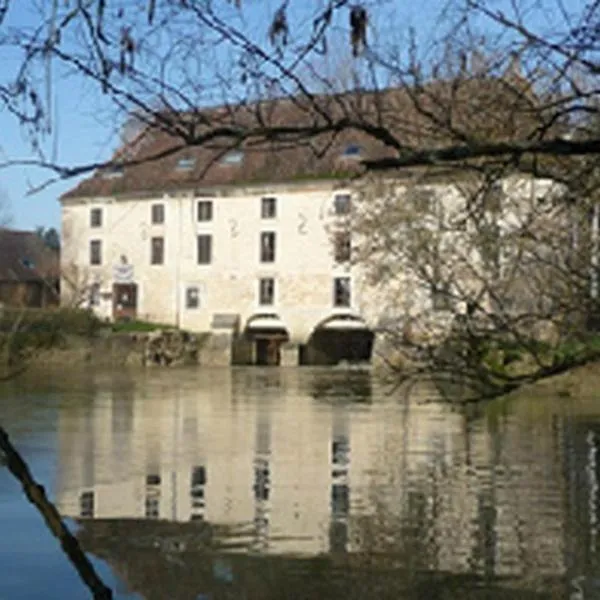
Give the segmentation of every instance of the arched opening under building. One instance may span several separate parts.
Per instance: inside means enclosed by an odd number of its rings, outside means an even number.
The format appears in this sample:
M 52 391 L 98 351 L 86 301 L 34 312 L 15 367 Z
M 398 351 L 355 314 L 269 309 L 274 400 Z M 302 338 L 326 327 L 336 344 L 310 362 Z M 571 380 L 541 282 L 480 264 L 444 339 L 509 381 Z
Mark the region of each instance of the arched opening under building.
M 306 344 L 300 347 L 299 358 L 299 365 L 337 365 L 341 363 L 356 364 L 365 363 L 371 360 L 374 338 L 374 334 L 368 327 L 362 318 L 355 315 L 334 315 L 321 322 L 313 331 Z
M 243 339 L 246 345 L 247 355 L 247 364 L 251 364 L 265 366 L 278 366 L 281 362 L 281 345 L 289 340 L 289 334 L 285 325 L 277 314 L 257 314 L 248 319 L 244 332 Z

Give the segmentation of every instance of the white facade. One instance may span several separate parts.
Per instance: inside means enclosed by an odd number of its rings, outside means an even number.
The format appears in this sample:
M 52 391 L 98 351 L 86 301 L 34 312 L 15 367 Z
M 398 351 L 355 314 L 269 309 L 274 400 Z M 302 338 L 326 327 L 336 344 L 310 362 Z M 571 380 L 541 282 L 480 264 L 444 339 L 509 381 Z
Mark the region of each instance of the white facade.
M 323 320 L 336 314 L 362 314 L 367 299 L 357 280 L 351 282 L 350 303 L 334 301 L 335 278 L 356 278 L 348 262 L 336 262 L 330 228 L 335 222 L 335 197 L 348 194 L 347 190 L 335 188 L 333 183 L 324 183 L 250 188 L 223 189 L 201 195 L 185 192 L 157 197 L 115 197 L 63 199 L 63 273 L 78 273 L 70 278 L 83 287 L 99 284 L 94 300 L 94 309 L 102 318 L 113 318 L 113 287 L 116 269 L 125 262 L 132 269 L 131 280 L 138 286 L 137 317 L 155 322 L 176 325 L 191 331 L 210 331 L 215 314 L 237 314 L 243 327 L 252 316 L 268 313 L 278 315 L 288 331 L 292 341 L 303 343 Z M 273 262 L 260 261 L 261 233 L 275 233 L 275 257 Z M 199 264 L 197 241 L 200 235 L 212 236 L 210 264 Z M 272 304 L 261 304 L 259 291 L 260 280 L 273 278 L 274 296 Z M 164 258 L 161 264 L 151 264 L 151 238 L 162 238 L 164 242 Z M 261 217 L 263 198 L 275 198 L 275 217 Z M 212 219 L 198 220 L 198 204 L 202 202 L 212 202 Z M 91 242 L 99 242 L 101 249 L 100 265 L 90 264 Z M 152 223 L 153 205 L 164 206 L 164 223 Z M 72 301 L 73 283 L 64 282 L 64 303 Z M 100 210 L 100 225 L 92 226 L 93 210 Z M 198 290 L 198 306 L 189 300 Z
M 251 327 L 284 331 L 288 352 L 281 361 L 289 365 L 302 363 L 300 346 L 309 344 L 313 333 L 325 330 L 374 332 L 384 323 L 418 322 L 429 337 L 444 330 L 449 320 L 466 309 L 465 299 L 470 295 L 477 299 L 490 283 L 490 274 L 479 253 L 481 237 L 470 231 L 466 218 L 467 193 L 458 182 L 412 186 L 395 180 L 382 182 L 379 190 L 358 185 L 353 190 L 333 181 L 246 186 L 241 185 L 165 194 L 118 194 L 108 197 L 63 197 L 62 301 L 91 303 L 98 316 L 108 319 L 118 316 L 120 307 L 115 283 L 136 284 L 135 318 L 180 327 L 188 331 L 220 333 L 229 326 L 229 335 L 242 334 Z M 551 181 L 512 176 L 502 182 L 503 209 L 493 216 L 508 248 L 521 228 L 553 221 L 551 203 L 540 200 L 557 191 Z M 441 231 L 430 239 L 439 246 L 440 276 L 463 289 L 451 308 L 435 307 L 436 282 L 420 277 L 410 250 L 402 247 L 416 229 Z M 364 221 L 372 210 L 377 220 L 390 216 L 385 235 L 392 236 L 389 241 L 371 240 L 379 235 L 377 225 L 370 233 L 353 229 L 351 202 Z M 392 276 L 383 276 L 377 285 L 370 285 L 367 273 L 378 263 Z M 258 349 L 239 349 L 240 363 L 255 362 Z M 335 256 L 343 245 L 335 242 L 346 234 L 347 256 Z M 536 297 L 537 290 L 519 290 L 515 295 L 521 298 Z M 420 250 L 426 269 L 434 269 L 429 263 L 425 248 Z M 317 352 L 332 355 L 332 346 L 325 344 Z M 355 344 L 348 339 L 333 342 L 339 346 Z M 351 265 L 350 250 L 359 261 Z M 525 280 L 538 281 L 525 273 Z M 230 356 L 221 362 L 237 361 Z

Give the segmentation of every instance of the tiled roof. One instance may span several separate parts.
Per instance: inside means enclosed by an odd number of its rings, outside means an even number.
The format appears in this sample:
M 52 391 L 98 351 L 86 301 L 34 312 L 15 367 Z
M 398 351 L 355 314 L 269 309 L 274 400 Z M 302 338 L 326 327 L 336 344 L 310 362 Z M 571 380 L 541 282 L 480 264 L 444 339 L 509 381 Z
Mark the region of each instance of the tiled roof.
M 175 120 L 198 137 L 218 127 L 243 129 L 264 126 L 290 127 L 298 124 L 323 127 L 326 122 L 315 105 L 336 119 L 347 118 L 358 127 L 306 138 L 283 141 L 255 140 L 242 147 L 242 160 L 223 161 L 231 142 L 222 137 L 202 145 L 185 147 L 181 139 L 156 128 L 148 127 L 131 143 L 120 148 L 113 158 L 141 162 L 124 168 L 121 174 L 96 173 L 65 194 L 62 198 L 105 196 L 142 192 L 266 182 L 288 182 L 301 179 L 335 178 L 356 172 L 363 158 L 373 159 L 397 155 L 398 151 L 364 130 L 381 126 L 392 132 L 401 143 L 414 149 L 430 145 L 438 146 L 467 139 L 482 141 L 505 141 L 534 135 L 539 126 L 538 115 L 534 100 L 524 85 L 501 79 L 474 78 L 463 80 L 459 86 L 442 82 L 431 84 L 419 93 L 402 88 L 375 93 L 348 94 L 337 96 L 320 96 L 310 105 L 305 101 L 287 99 L 211 109 L 195 114 L 175 115 Z M 163 154 L 162 158 L 149 161 L 144 159 Z M 417 111 L 415 98 L 423 110 Z
M 22 231 L 0 228 L 0 281 L 13 281 L 28 282 L 54 279 L 59 276 L 59 254 L 45 245 L 43 240 L 34 232 Z

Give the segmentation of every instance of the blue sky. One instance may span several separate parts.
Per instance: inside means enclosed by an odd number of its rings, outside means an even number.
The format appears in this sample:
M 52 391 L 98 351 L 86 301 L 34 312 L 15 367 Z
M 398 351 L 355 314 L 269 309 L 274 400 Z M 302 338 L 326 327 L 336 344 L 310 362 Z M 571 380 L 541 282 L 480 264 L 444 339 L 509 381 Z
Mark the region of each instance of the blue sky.
M 108 159 L 117 146 L 119 126 L 109 108 L 106 100 L 95 86 L 70 79 L 61 80 L 55 77 L 53 84 L 53 133 L 46 141 L 45 148 L 61 164 L 72 165 Z M 60 227 L 60 208 L 58 197 L 77 183 L 76 178 L 57 182 L 32 195 L 28 194 L 32 187 L 37 187 L 53 175 L 47 171 L 14 167 L 0 170 L 0 192 L 7 194 L 13 219 L 12 224 L 15 228 L 31 229 L 38 225 Z M 378 14 L 378 22 L 371 31 L 372 38 L 393 37 L 398 45 L 402 45 L 401 29 L 405 32 L 409 25 L 414 25 L 424 41 L 437 26 L 433 18 L 446 0 L 432 0 L 427 3 L 405 3 L 398 0 L 386 0 L 374 4 L 367 2 Z M 0 110 L 0 163 L 7 159 L 27 159 L 32 157 L 31 148 L 23 132 L 12 116 Z M 280 0 L 242 0 L 245 23 L 255 30 L 260 29 L 264 39 L 269 18 L 280 4 Z M 19 25 L 30 20 L 26 7 L 31 5 L 29 0 L 14 0 L 9 11 L 10 24 Z M 291 9 L 302 11 L 309 4 L 314 8 L 313 0 L 291 0 Z M 13 56 L 4 53 L 0 58 L 3 69 L 17 66 Z M 492 4 L 496 7 L 508 4 L 509 0 L 500 0 Z M 333 62 L 342 53 L 330 52 Z M 345 45 L 347 32 L 340 32 Z M 390 29 L 392 21 L 402 26 Z M 582 0 L 574 0 L 574 4 L 581 6 Z M 45 6 L 49 6 L 49 0 L 44 0 Z M 142 0 L 127 0 L 127 2 L 139 2 Z M 386 15 L 394 15 L 390 20 Z M 349 52 L 346 44 L 344 51 Z
M 55 76 L 53 84 L 53 115 L 54 133 L 46 140 L 45 149 L 49 152 L 55 152 L 55 159 L 62 164 L 71 165 L 108 159 L 118 145 L 118 126 L 98 88 L 88 83 L 84 88 L 72 79 L 60 82 Z M 0 170 L 0 191 L 8 196 L 13 219 L 12 224 L 15 228 L 31 229 L 38 225 L 60 227 L 60 195 L 76 184 L 76 179 L 61 181 L 30 195 L 28 191 L 47 180 L 52 174 L 46 171 L 16 167 Z M 27 159 L 32 157 L 30 146 L 23 132 L 12 116 L 0 110 L 0 161 L 8 159 Z M 242 0 L 242 17 L 261 43 L 266 41 L 269 18 L 281 4 L 281 0 Z M 417 4 L 407 5 L 396 0 L 384 0 L 372 5 L 381 21 L 383 13 L 392 14 L 402 9 L 403 26 L 428 22 L 432 12 Z M 321 0 L 290 0 L 290 19 L 311 26 L 312 20 L 306 12 L 307 7 L 314 9 L 323 4 Z M 18 26 L 33 20 L 26 7 L 31 6 L 30 0 L 14 0 L 9 11 L 9 24 Z M 349 56 L 348 32 L 339 30 L 337 35 L 344 47 L 344 52 L 330 52 L 328 60 L 334 63 L 345 53 Z M 2 64 L 16 67 L 18 61 L 2 55 Z M 385 24 L 372 29 L 373 39 L 382 34 Z M 130 6 L 147 0 L 126 0 Z M 439 8 L 441 0 L 433 0 L 431 4 Z M 114 6 L 124 0 L 113 0 L 110 5 Z M 50 0 L 42 0 L 47 8 Z
M 103 100 L 99 100 L 97 91 L 89 84 L 76 83 L 72 80 L 60 80 L 54 68 L 52 91 L 52 117 L 53 133 L 45 138 L 43 146 L 48 154 L 55 157 L 57 162 L 68 165 L 108 158 L 115 146 L 116 140 L 114 124 L 100 118 Z M 34 194 L 28 193 L 54 176 L 49 171 L 20 167 L 0 168 L 0 195 L 7 197 L 13 228 L 31 229 L 39 225 L 58 228 L 60 224 L 60 206 L 58 200 L 59 196 L 76 184 L 76 179 L 60 181 Z M 0 108 L 0 163 L 10 160 L 25 160 L 35 158 L 26 133 L 13 116 Z M 3 26 L 5 30 L 12 26 L 19 27 L 32 22 L 28 8 L 33 5 L 28 1 L 10 2 L 8 16 Z M 14 74 L 20 63 L 16 55 L 4 47 L 1 51 L 0 59 L 4 73 Z M 49 5 L 48 0 L 43 0 L 44 4 Z
M 55 90 L 57 107 L 55 125 L 58 131 L 49 142 L 56 150 L 56 156 L 62 164 L 75 164 L 108 159 L 116 143 L 114 127 L 98 119 L 86 109 L 85 100 L 65 86 L 57 85 Z M 0 188 L 8 197 L 9 209 L 12 216 L 12 226 L 21 229 L 31 229 L 39 225 L 58 228 L 60 224 L 60 206 L 58 200 L 60 195 L 75 185 L 79 179 L 72 179 L 59 181 L 40 191 L 30 195 L 28 191 L 42 184 L 53 176 L 49 171 L 20 167 L 12 167 L 0 171 Z M 4 158 L 21 159 L 32 158 L 31 148 L 24 133 L 11 115 L 0 113 L 0 148 Z

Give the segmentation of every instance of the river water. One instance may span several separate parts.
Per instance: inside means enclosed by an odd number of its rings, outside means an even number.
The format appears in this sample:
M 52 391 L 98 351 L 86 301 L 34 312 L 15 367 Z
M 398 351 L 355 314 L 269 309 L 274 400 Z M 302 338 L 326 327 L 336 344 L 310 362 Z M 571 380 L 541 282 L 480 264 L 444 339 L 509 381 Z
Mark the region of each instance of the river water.
M 115 598 L 177 599 L 483 599 L 600 598 L 600 403 L 595 399 L 539 398 L 511 403 L 497 403 L 467 412 L 433 401 L 433 391 L 422 388 L 410 401 L 373 380 L 367 371 L 239 368 L 128 372 L 30 375 L 0 387 L 0 421 L 28 462 L 35 477 L 43 484 Z M 89 598 L 90 594 L 6 468 L 0 468 L 0 600 Z

